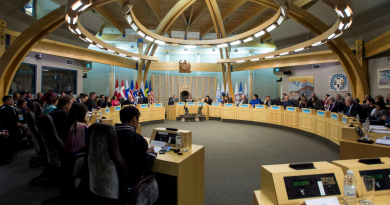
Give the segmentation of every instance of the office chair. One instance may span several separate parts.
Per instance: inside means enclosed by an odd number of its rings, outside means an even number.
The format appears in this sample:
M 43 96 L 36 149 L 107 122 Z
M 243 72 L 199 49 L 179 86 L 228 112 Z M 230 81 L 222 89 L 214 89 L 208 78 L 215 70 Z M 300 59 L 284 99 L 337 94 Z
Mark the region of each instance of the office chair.
M 298 99 L 294 99 L 293 102 L 294 107 L 299 107 L 299 100 Z
M 37 162 L 46 162 L 46 151 L 44 147 L 42 139 L 38 129 L 37 124 L 36 118 L 33 112 L 29 111 L 26 115 L 26 119 L 28 128 L 32 137 L 33 142 L 37 153 L 37 156 L 36 157 L 32 157 L 29 161 L 29 168 L 30 168 L 34 167 L 34 163 Z
M 93 203 L 106 204 L 124 204 L 128 203 L 131 205 L 147 205 L 152 204 L 158 199 L 158 189 L 156 179 L 151 175 L 147 176 L 135 183 L 132 189 L 128 189 L 127 184 L 128 181 L 126 165 L 119 151 L 116 133 L 115 129 L 111 125 L 100 123 L 95 123 L 89 127 L 86 140 L 86 154 L 88 174 L 87 180 L 89 180 L 88 184 L 89 190 L 89 196 Z
M 85 169 L 85 159 L 84 157 L 85 153 L 80 153 L 73 156 L 69 157 L 62 141 L 57 134 L 52 118 L 48 114 L 43 114 L 38 117 L 38 125 L 40 133 L 41 133 L 46 152 L 48 163 L 52 168 L 60 183 L 60 196 L 45 200 L 42 203 L 42 205 L 51 203 L 62 200 L 71 201 L 74 199 L 75 193 L 75 179 L 81 178 Z
M 360 115 L 360 120 L 361 122 L 365 122 L 365 121 L 368 117 L 369 116 L 370 116 L 369 112 L 370 108 L 369 105 L 365 104 L 361 104 L 362 112 L 361 117 Z

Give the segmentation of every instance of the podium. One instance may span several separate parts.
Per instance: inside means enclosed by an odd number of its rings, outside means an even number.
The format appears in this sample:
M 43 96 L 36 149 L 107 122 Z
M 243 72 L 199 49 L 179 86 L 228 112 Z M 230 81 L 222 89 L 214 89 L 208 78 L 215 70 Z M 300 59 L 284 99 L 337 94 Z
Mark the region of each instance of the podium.
M 140 124 L 141 122 L 150 121 L 150 107 L 148 107 L 148 104 L 138 104 L 137 107 L 141 114 L 140 118 L 139 119 Z
M 235 119 L 233 120 L 237 119 L 236 116 L 236 108 L 235 104 L 231 103 L 225 103 L 223 107 L 222 105 L 221 112 L 221 120 L 224 119 Z
M 151 121 L 160 120 L 165 120 L 165 107 L 163 107 L 161 103 L 154 103 L 156 104 L 152 104 L 150 108 L 150 119 Z
M 319 110 L 318 109 L 317 114 L 315 117 L 315 131 L 314 133 L 325 138 L 330 138 L 328 137 L 329 133 L 329 128 L 328 130 L 329 123 L 329 119 L 331 112 L 327 111 L 323 111 Z
M 335 143 L 339 145 L 340 144 L 341 132 L 341 127 L 342 115 L 334 112 L 332 112 L 331 114 L 330 112 L 330 117 L 328 120 L 328 139 Z
M 252 121 L 253 117 L 252 118 L 253 113 L 252 108 L 250 104 L 241 104 L 240 106 L 236 108 L 237 116 L 237 120 Z
M 177 102 L 179 103 L 175 103 L 175 105 L 168 105 L 167 110 L 167 119 L 170 120 L 176 120 L 180 115 L 184 115 L 185 114 L 185 110 L 184 109 L 185 103 L 183 102 Z
M 255 105 L 255 108 L 253 108 L 253 121 L 259 122 L 268 123 L 268 109 L 267 105 L 261 105 L 257 104 L 259 105 Z
M 198 111 L 198 107 L 197 107 L 195 102 L 186 102 L 186 107 L 188 108 L 189 112 L 189 114 L 193 114 L 196 113 L 197 115 Z
M 197 109 L 199 109 L 199 107 L 203 106 L 202 111 L 202 115 L 205 115 L 206 116 L 206 120 L 209 120 L 209 107 L 210 107 L 207 103 L 199 102 L 201 103 L 197 103 Z M 197 110 L 196 114 L 198 112 Z
M 299 116 L 301 112 L 301 111 L 299 107 L 286 107 L 286 110 L 284 112 L 284 126 L 285 126 L 293 128 L 299 129 Z
M 212 103 L 211 107 L 210 105 L 209 108 L 209 117 L 216 117 L 220 118 L 221 116 L 221 103 Z
M 272 124 L 281 125 L 285 124 L 284 123 L 283 118 L 284 107 L 282 106 L 276 106 L 272 105 L 268 111 L 269 116 L 268 118 L 268 122 Z
M 300 123 L 299 128 L 302 130 L 309 132 L 314 133 L 315 128 L 314 119 L 315 118 L 316 110 L 315 109 L 311 109 L 303 108 L 301 113 L 300 114 Z

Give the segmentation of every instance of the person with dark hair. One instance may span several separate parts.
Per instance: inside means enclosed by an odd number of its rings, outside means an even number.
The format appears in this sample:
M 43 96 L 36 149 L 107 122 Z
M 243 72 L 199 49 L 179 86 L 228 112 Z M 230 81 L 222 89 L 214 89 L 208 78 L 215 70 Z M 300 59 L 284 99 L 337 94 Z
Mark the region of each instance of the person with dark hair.
M 375 111 L 370 117 L 370 120 L 381 121 L 383 116 L 385 120 L 386 119 L 388 114 L 386 106 L 384 102 L 383 101 L 379 101 L 375 103 L 376 110 Z
M 300 97 L 299 96 L 298 101 L 302 101 L 300 100 L 305 97 L 305 94 L 303 92 Z
M 36 99 L 32 101 L 39 102 L 43 96 L 42 92 L 38 92 L 37 95 Z
M 230 96 L 229 95 L 225 95 L 223 98 L 222 103 L 223 107 L 225 103 L 233 103 L 232 99 L 228 97 Z
M 62 127 L 70 110 L 72 106 L 73 100 L 72 96 L 66 95 L 65 96 L 61 96 L 58 101 L 57 108 L 50 112 L 49 114 L 52 118 L 58 134 L 58 136 L 61 136 L 62 131 Z
M 325 94 L 324 97 L 324 99 L 322 105 L 325 110 L 327 108 L 329 103 L 328 98 L 330 95 L 329 94 Z
M 346 97 L 344 98 L 351 97 L 351 94 L 350 93 L 346 93 L 345 96 Z
M 25 100 L 27 101 L 27 106 L 30 110 L 31 109 L 33 101 L 32 98 L 31 92 L 26 92 L 26 96 Z
M 1 123 L 0 124 L 0 165 L 3 164 L 7 164 L 11 162 L 13 155 L 11 147 L 12 147 L 12 141 L 10 138 L 9 133 Z
M 265 101 L 264 100 L 264 105 L 267 105 L 269 108 L 272 104 L 272 100 L 271 100 L 269 95 L 267 95 Z
M 208 94 L 205 98 L 204 103 L 208 103 L 206 104 L 211 105 L 212 104 L 212 100 L 210 98 Z
M 384 97 L 381 95 L 377 95 L 375 98 L 375 102 L 380 101 L 384 101 Z
M 95 100 L 96 96 L 96 93 L 95 92 L 91 92 L 87 101 L 84 103 L 87 107 L 90 112 L 92 112 L 94 108 L 95 109 L 99 109 L 101 108 L 97 106 L 94 100 Z
M 21 120 L 19 121 L 23 124 L 26 124 L 26 115 L 28 111 L 30 111 L 28 107 L 27 109 L 27 101 L 24 99 L 20 99 L 17 104 L 16 106 L 20 109 L 23 116 L 23 120 Z
M 356 104 L 360 104 L 360 102 L 359 98 L 354 98 Z
M 118 97 L 114 95 L 111 99 L 111 105 L 114 106 L 119 106 L 120 104 L 117 98 Z
M 72 155 L 80 152 L 85 149 L 85 137 L 89 126 L 89 122 L 87 119 L 87 114 L 88 110 L 86 106 L 82 103 L 76 103 L 72 105 L 72 106 L 63 125 L 62 131 L 60 136 L 68 153 Z
M 168 105 L 173 105 L 177 102 L 179 102 L 179 99 L 178 99 L 176 94 L 174 94 L 173 97 L 171 97 L 169 98 Z
M 73 91 L 68 91 L 68 95 L 74 96 L 73 95 Z
M 22 112 L 18 107 L 13 104 L 13 97 L 11 96 L 5 96 L 2 98 L 3 104 L 3 105 L 0 110 L 0 122 L 4 127 L 4 128 L 8 130 L 9 136 L 11 143 L 11 145 L 10 150 L 11 148 L 13 154 L 16 154 L 17 152 L 18 145 L 22 137 L 22 131 L 23 125 L 21 122 L 24 120 Z
M 261 104 L 261 100 L 259 98 L 258 100 L 258 95 L 256 94 L 254 94 L 252 100 L 248 103 L 253 107 L 254 107 L 258 104 Z
M 127 168 L 128 183 L 128 187 L 132 187 L 134 183 L 140 180 L 144 175 L 152 170 L 154 163 L 155 159 L 157 155 L 154 151 L 154 147 L 152 146 L 148 149 L 148 144 L 144 137 L 136 132 L 138 126 L 139 120 L 141 113 L 137 108 L 132 106 L 128 106 L 120 110 L 120 116 L 121 124 L 116 124 L 115 128 L 117 135 L 118 144 L 119 150 L 126 164 Z
M 369 111 L 368 116 L 371 116 L 373 114 L 373 110 L 376 109 L 375 106 L 375 100 L 372 98 L 368 98 L 370 99 L 366 100 L 366 103 L 369 107 Z
M 65 91 L 61 91 L 60 97 L 61 96 L 65 96 L 66 95 Z
M 317 95 L 314 93 L 315 92 L 311 93 L 311 97 L 308 102 L 309 104 L 309 106 L 314 107 L 313 102 L 313 98 Z
M 339 102 L 343 101 L 343 99 L 342 99 L 340 94 L 337 94 L 336 97 L 336 101 Z
M 287 106 L 293 107 L 294 105 L 292 100 L 288 98 L 290 97 L 288 96 L 286 94 L 282 105 L 284 108 L 285 111 Z
M 327 109 L 325 110 L 327 111 L 339 113 L 339 112 L 343 111 L 344 107 L 344 105 L 336 100 L 336 98 L 332 96 L 328 97 L 329 104 Z
M 366 94 L 365 94 L 363 102 L 364 103 L 366 104 L 367 100 L 372 97 L 370 96 L 372 95 Z
M 301 104 L 299 106 L 300 109 L 307 108 L 314 108 L 310 106 L 308 102 L 307 98 L 303 97 L 301 99 Z
M 84 104 L 88 99 L 88 95 L 86 94 L 81 93 L 79 98 L 75 101 L 74 100 L 73 104 L 77 103 L 81 103 Z
M 20 99 L 20 94 L 16 92 L 13 94 L 13 100 L 14 100 L 13 104 L 16 105 L 18 100 Z
M 385 99 L 384 100 L 384 101 L 386 105 L 390 105 L 390 94 L 387 94 Z
M 191 94 L 189 94 L 187 100 L 186 98 L 186 102 L 194 102 L 194 100 L 192 98 Z
M 111 98 L 110 100 L 109 96 L 105 96 L 105 103 L 107 104 L 104 104 L 106 108 L 107 107 L 111 107 L 112 106 L 111 103 Z
M 21 99 L 25 99 L 27 97 L 27 93 L 25 91 L 21 91 L 20 93 L 20 97 Z
M 56 105 L 58 101 L 58 98 L 56 94 L 52 92 L 47 92 L 41 99 L 42 102 L 46 102 L 46 103 L 42 108 L 42 113 L 47 114 L 48 114 L 52 111 L 57 108 Z
M 105 96 L 104 95 L 100 95 L 100 98 L 97 102 L 97 106 L 101 108 L 105 108 L 106 107 L 105 103 L 106 104 L 105 100 Z

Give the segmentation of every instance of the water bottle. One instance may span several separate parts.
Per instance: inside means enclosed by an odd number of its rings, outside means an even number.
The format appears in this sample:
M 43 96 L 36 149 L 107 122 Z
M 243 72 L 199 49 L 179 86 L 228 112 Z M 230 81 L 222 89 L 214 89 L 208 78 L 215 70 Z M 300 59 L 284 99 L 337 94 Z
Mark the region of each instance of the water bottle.
M 176 139 L 176 149 L 181 149 L 181 137 L 179 132 L 177 132 Z
M 356 183 L 357 183 L 355 178 L 353 175 L 353 171 L 349 170 L 347 170 L 347 173 L 344 178 L 344 200 L 347 205 L 355 205 L 356 203 Z
M 360 118 L 358 114 L 356 115 L 356 119 L 359 123 L 360 122 Z

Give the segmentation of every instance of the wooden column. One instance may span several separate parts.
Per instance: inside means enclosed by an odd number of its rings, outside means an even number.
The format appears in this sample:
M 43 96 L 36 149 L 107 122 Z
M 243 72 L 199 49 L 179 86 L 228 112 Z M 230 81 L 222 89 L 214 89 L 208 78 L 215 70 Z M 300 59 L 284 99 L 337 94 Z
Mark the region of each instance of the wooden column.
M 196 94 L 195 98 L 199 97 L 198 96 L 198 76 L 196 76 Z
M 205 85 L 204 87 L 205 80 L 204 82 L 204 77 L 202 77 L 202 94 L 201 98 L 204 97 L 204 89 Z
M 364 55 L 363 57 L 364 47 L 364 41 L 362 39 L 358 39 L 357 41 L 356 39 L 356 57 L 359 62 L 360 66 L 361 65 L 365 75 L 368 80 L 368 60 L 364 58 L 366 57 Z
M 254 93 L 254 89 L 253 80 L 254 71 L 252 70 L 250 70 L 249 73 L 249 77 L 247 87 L 248 90 L 249 88 L 248 93 L 249 96 L 246 97 L 249 99 L 251 99 Z
M 114 86 L 115 82 L 115 75 L 114 71 L 115 66 L 111 65 L 110 66 L 109 84 L 109 97 L 112 98 L 110 97 L 114 96 L 114 92 L 115 86 L 114 88 L 115 84 Z
M 217 83 L 218 85 L 217 77 L 214 77 L 214 96 L 210 96 L 210 98 L 213 98 L 215 102 L 216 99 L 214 99 L 216 95 L 217 87 L 218 86 Z
M 172 76 L 171 87 L 171 93 L 172 91 L 171 95 L 173 95 L 169 97 L 173 97 L 174 93 L 175 95 L 174 90 L 174 76 Z M 179 96 L 178 93 L 177 96 Z
M 209 92 L 206 94 L 210 96 L 211 94 L 211 92 L 212 88 L 210 84 L 210 77 L 208 77 L 208 87 L 207 91 Z
M 190 77 L 190 93 L 193 93 L 192 92 L 192 77 Z M 191 95 L 192 95 L 193 94 L 191 94 Z
M 168 76 L 165 76 L 165 93 L 164 97 L 165 101 L 165 106 L 169 105 L 168 104 L 168 100 L 170 96 L 168 96 Z
M 139 59 L 138 64 L 137 81 L 139 86 L 141 85 L 143 70 L 144 63 L 146 63 L 145 60 L 140 60 Z M 137 43 L 138 47 L 138 54 L 143 55 L 143 43 L 139 43 L 139 42 Z
M 4 20 L 0 19 L 0 57 L 2 56 L 5 51 L 6 47 L 5 49 L 6 39 L 6 32 L 5 34 L 6 26 L 6 22 Z
M 158 85 L 159 83 L 158 90 L 158 95 L 159 103 L 163 102 L 161 100 L 161 88 L 162 90 L 161 83 L 161 78 L 162 80 L 161 76 L 157 76 L 159 77 L 159 81 Z M 153 78 L 153 87 L 155 87 L 154 80 L 154 75 Z
M 180 76 L 178 76 L 178 95 L 179 101 L 181 99 L 180 92 Z

